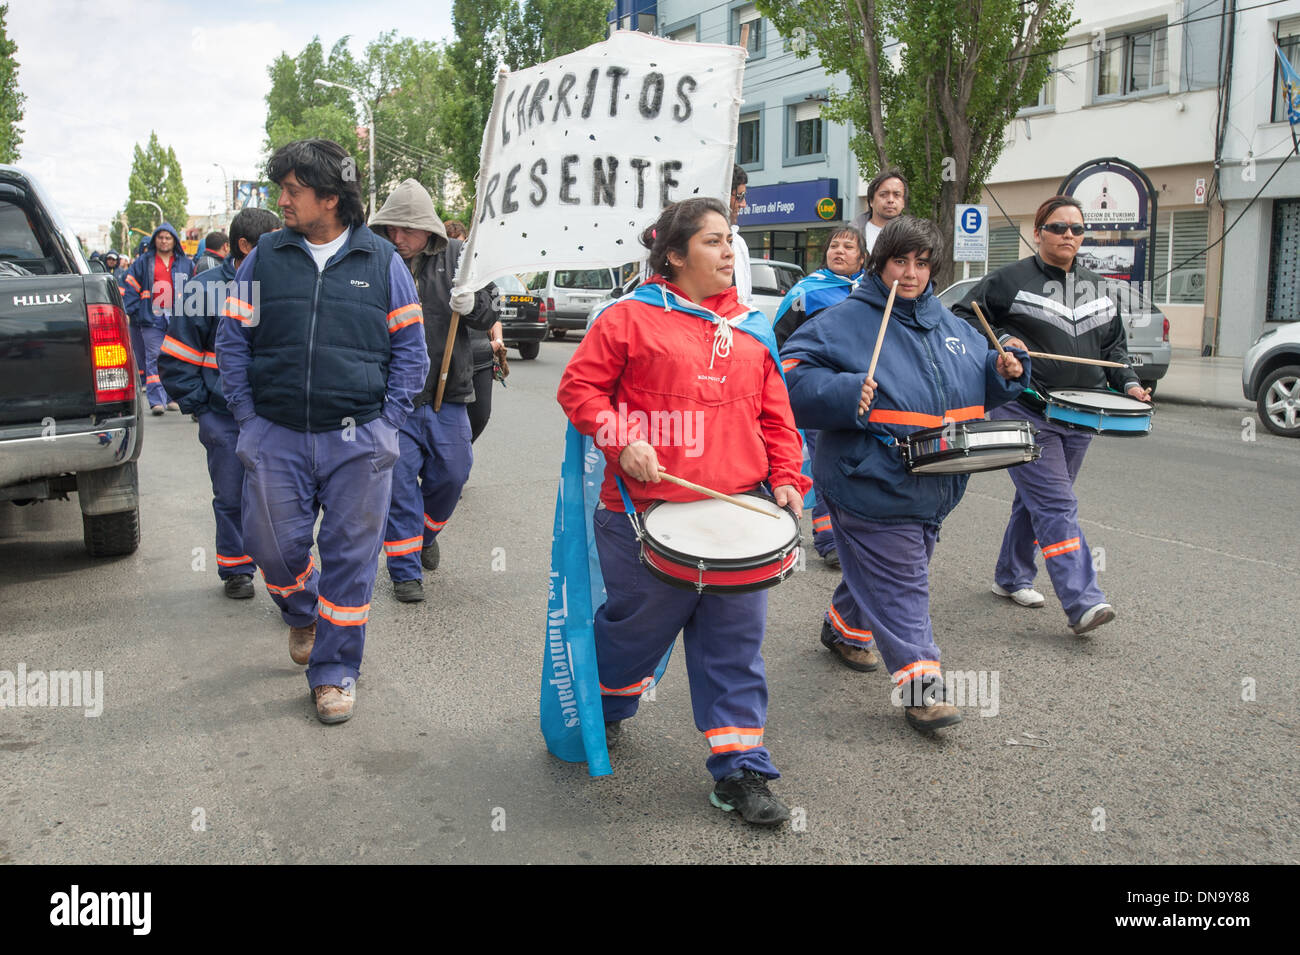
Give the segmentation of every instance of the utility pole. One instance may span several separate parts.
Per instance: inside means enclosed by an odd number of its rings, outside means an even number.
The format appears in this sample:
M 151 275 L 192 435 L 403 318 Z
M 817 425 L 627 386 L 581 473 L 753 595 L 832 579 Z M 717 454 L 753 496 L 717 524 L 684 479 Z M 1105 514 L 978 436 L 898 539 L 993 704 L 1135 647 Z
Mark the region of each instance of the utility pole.
M 362 94 L 356 89 L 346 85 L 322 79 L 317 79 L 313 82 L 319 86 L 340 88 L 353 94 L 358 97 L 366 111 L 368 124 L 369 166 L 369 214 L 373 215 L 376 210 L 376 180 L 375 157 L 375 127 L 373 113 L 368 102 Z

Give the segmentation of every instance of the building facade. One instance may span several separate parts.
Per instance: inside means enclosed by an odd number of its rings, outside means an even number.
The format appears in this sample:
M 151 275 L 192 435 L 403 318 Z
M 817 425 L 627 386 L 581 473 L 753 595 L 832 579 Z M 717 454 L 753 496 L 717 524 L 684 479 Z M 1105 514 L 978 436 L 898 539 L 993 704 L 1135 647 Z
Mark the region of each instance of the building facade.
M 1222 318 L 1218 300 L 1224 259 L 1222 245 L 1207 250 L 1222 234 L 1224 208 L 1215 190 L 1215 134 L 1220 105 L 1220 64 L 1221 0 L 1195 3 L 1134 3 L 1129 0 L 1082 0 L 1073 9 L 1080 21 L 1051 59 L 1049 79 L 1005 131 L 1006 145 L 990 176 L 981 201 L 988 205 L 990 225 L 990 270 L 1034 253 L 1032 223 L 1037 205 L 1060 190 L 1068 174 L 1089 160 L 1117 157 L 1138 167 L 1149 181 L 1155 207 L 1154 220 L 1123 233 L 1124 239 L 1103 238 L 1099 260 L 1133 257 L 1133 246 L 1153 267 L 1138 279 L 1154 278 L 1148 291 L 1169 320 L 1172 346 L 1199 349 L 1214 343 Z M 970 274 L 981 274 L 983 265 L 974 262 Z

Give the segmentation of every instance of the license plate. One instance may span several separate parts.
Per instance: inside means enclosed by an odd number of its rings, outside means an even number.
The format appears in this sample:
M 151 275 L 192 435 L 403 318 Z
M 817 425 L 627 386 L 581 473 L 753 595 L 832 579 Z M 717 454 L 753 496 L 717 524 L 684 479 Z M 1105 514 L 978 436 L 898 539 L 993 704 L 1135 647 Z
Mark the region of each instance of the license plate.
M 500 318 L 513 318 L 517 317 L 518 311 L 517 307 L 507 306 L 503 306 L 500 310 Z
M 1141 366 L 1145 364 L 1144 359 L 1142 356 L 1130 354 L 1129 357 L 1129 362 L 1130 366 Z

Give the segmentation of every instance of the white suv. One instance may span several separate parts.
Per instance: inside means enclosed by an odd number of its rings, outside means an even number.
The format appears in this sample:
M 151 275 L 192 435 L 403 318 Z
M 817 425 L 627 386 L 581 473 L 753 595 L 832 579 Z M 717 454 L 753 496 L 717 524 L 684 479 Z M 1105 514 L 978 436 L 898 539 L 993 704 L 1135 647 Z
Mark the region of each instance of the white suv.
M 1259 417 L 1268 430 L 1281 436 L 1300 437 L 1300 320 L 1262 333 L 1243 358 L 1242 380 L 1244 397 L 1255 402 Z

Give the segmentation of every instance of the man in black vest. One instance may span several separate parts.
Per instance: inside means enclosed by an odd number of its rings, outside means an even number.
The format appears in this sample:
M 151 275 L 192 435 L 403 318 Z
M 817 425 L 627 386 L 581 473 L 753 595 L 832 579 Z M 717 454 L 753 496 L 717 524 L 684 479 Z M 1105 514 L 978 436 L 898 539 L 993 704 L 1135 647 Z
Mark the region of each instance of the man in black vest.
M 422 331 L 422 312 L 409 271 L 392 246 L 365 227 L 360 189 L 343 148 L 328 140 L 304 140 L 281 147 L 268 162 L 268 176 L 282 188 L 278 204 L 287 228 L 264 235 L 241 265 L 219 329 L 216 348 L 227 405 L 241 428 L 235 452 L 245 466 L 242 525 L 246 546 L 290 630 L 290 656 L 308 665 L 307 676 L 321 722 L 342 722 L 352 715 L 377 561 L 399 447 L 398 435 L 428 374 L 429 360 Z M 310 554 L 315 520 L 324 509 L 318 541 L 323 566 L 317 569 Z
M 497 320 L 488 286 L 476 294 L 463 292 L 458 303 L 461 314 L 440 409 L 435 412 L 434 403 L 452 315 L 452 287 L 462 243 L 448 239 L 429 192 L 415 178 L 401 182 L 369 222 L 377 233 L 392 241 L 414 277 L 423 311 L 424 326 L 431 371 L 400 433 L 400 457 L 393 474 L 392 496 L 383 546 L 396 599 L 405 603 L 424 601 L 421 566 L 435 570 L 439 561 L 438 536 L 450 519 L 472 467 L 471 434 L 467 405 L 475 401 L 472 354 L 468 327 L 486 331 Z

